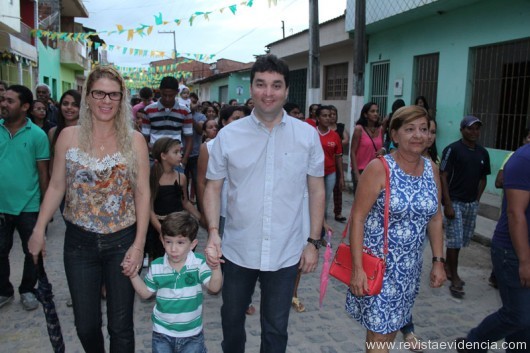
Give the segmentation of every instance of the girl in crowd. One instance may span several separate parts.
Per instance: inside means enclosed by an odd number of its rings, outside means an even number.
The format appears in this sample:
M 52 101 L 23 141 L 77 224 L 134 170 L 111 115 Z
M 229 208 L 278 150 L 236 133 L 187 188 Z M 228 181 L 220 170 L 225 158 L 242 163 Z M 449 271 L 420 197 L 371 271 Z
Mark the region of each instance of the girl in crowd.
M 250 109 L 251 112 L 254 107 L 254 103 L 252 98 L 250 98 L 245 102 L 245 106 Z
M 207 142 L 215 138 L 218 132 L 218 125 L 216 120 L 208 120 L 204 123 L 203 128 L 203 142 Z
M 64 263 L 67 280 L 73 303 L 74 318 L 78 336 L 85 352 L 105 352 L 104 336 L 102 332 L 101 287 L 103 282 L 107 290 L 107 325 L 111 352 L 135 352 L 133 318 L 134 290 L 128 277 L 139 271 L 143 258 L 143 251 L 149 218 L 149 164 L 147 147 L 143 135 L 134 131 L 130 122 L 131 111 L 124 80 L 118 71 L 109 66 L 98 66 L 90 72 L 85 82 L 78 126 L 64 128 L 56 140 L 54 166 L 50 183 L 40 210 L 39 217 L 29 242 L 29 250 L 36 257 L 45 252 L 45 228 L 65 195 L 64 217 L 66 225 L 64 248 Z
M 157 140 L 153 146 L 152 153 L 155 162 L 151 168 L 150 178 L 151 200 L 150 222 L 149 233 L 147 241 L 147 252 L 150 256 L 151 260 L 163 256 L 165 252 L 159 237 L 161 233 L 161 222 L 170 213 L 186 210 L 198 220 L 201 218 L 201 215 L 188 199 L 186 190 L 187 180 L 185 175 L 174 169 L 182 164 L 182 146 L 180 140 L 164 137 Z
M 380 118 L 377 104 L 373 102 L 368 102 L 362 108 L 359 119 L 355 127 L 352 137 L 350 150 L 350 154 L 352 173 L 353 188 L 355 193 L 360 176 L 370 161 L 380 154 L 384 154 L 383 143 L 383 129 L 380 124 Z
M 428 138 L 428 113 L 422 108 L 414 105 L 397 109 L 390 126 L 390 134 L 397 149 L 392 153 L 384 156 L 390 168 L 389 178 L 391 198 L 388 231 L 388 251 L 381 294 L 370 296 L 364 294 L 367 287 L 367 278 L 362 265 L 362 253 L 363 245 L 369 248 L 375 256 L 383 257 L 383 234 L 386 174 L 383 164 L 380 160 L 371 161 L 361 176 L 355 197 L 350 234 L 350 242 L 352 250 L 352 276 L 346 302 L 346 308 L 349 314 L 367 329 L 366 342 L 374 344 L 386 344 L 385 348 L 366 345 L 368 352 L 389 352 L 388 344 L 394 341 L 397 332 L 411 320 L 412 307 L 419 290 L 422 265 L 423 244 L 428 233 L 433 256 L 433 265 L 430 276 L 430 287 L 440 287 L 446 279 L 444 270 L 443 241 L 440 182 L 438 168 L 430 159 L 422 157 Z
M 59 103 L 59 110 L 57 120 L 57 126 L 51 128 L 48 134 L 48 139 L 49 137 L 51 151 L 50 156 L 50 173 L 53 171 L 53 160 L 57 139 L 64 128 L 77 125 L 78 123 L 80 111 L 81 95 L 77 90 L 67 90 L 61 97 Z
M 206 117 L 209 120 L 214 120 L 218 118 L 218 110 L 215 106 L 211 105 L 212 106 L 207 106 L 203 108 L 202 112 Z
M 139 132 L 141 132 L 142 125 L 144 118 L 145 120 L 146 113 L 144 108 L 140 108 L 136 113 L 134 124 L 134 129 Z
M 46 118 L 46 105 L 44 101 L 38 100 L 34 100 L 30 117 L 33 123 L 38 126 L 47 134 L 54 125 L 49 122 Z
M 329 128 L 337 133 L 341 139 L 342 143 L 342 150 L 347 151 L 349 144 L 349 133 L 344 124 L 342 123 L 338 123 L 338 112 L 336 107 L 331 105 L 330 125 Z M 342 215 L 342 190 L 337 182 L 333 190 L 334 210 L 335 220 L 341 222 L 345 222 L 347 218 Z M 337 174 L 337 181 L 341 177 Z

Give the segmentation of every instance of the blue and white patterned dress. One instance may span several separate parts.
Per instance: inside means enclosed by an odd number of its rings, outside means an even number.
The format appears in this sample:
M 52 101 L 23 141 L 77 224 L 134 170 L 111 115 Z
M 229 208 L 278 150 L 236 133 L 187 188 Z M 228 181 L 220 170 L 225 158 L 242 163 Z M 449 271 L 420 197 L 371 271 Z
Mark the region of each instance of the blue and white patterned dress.
M 426 227 L 428 222 L 437 211 L 438 205 L 438 198 L 437 189 L 430 160 L 424 158 L 424 170 L 422 175 L 417 177 L 406 174 L 397 164 L 392 155 L 385 155 L 390 169 L 390 209 L 388 237 L 389 241 L 389 250 L 384 278 L 382 291 L 379 295 L 356 297 L 348 290 L 346 301 L 346 311 L 366 328 L 374 332 L 384 334 L 399 330 L 408 322 L 415 299 L 419 291 L 421 270 L 423 260 L 422 255 L 423 245 L 426 235 Z M 369 213 L 364 226 L 364 245 L 371 249 L 376 256 L 382 257 L 383 251 L 384 204 L 385 196 L 385 190 L 383 189 Z

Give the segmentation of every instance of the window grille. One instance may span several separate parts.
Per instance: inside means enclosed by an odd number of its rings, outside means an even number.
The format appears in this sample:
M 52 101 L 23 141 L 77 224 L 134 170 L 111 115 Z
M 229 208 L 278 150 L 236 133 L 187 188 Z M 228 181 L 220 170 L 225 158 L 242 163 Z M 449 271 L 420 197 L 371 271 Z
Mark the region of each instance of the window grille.
M 371 101 L 375 102 L 378 106 L 380 115 L 383 116 L 387 114 L 388 98 L 389 67 L 390 63 L 388 62 L 381 62 L 379 63 L 373 63 L 371 70 Z
M 505 150 L 514 150 L 519 147 L 529 123 L 530 85 L 530 38 L 522 40 L 500 43 L 471 49 L 471 101 L 469 114 L 476 116 L 483 122 L 481 130 L 480 143 L 487 147 Z
M 346 100 L 348 91 L 348 63 L 340 63 L 342 64 L 329 65 L 324 67 L 325 73 L 325 85 L 324 100 Z
M 414 57 L 414 90 L 411 104 L 415 104 L 415 99 L 419 96 L 424 96 L 426 99 L 429 106 L 429 112 L 434 120 L 436 116 L 437 92 L 438 81 L 439 61 L 439 53 L 433 53 L 431 54 L 423 55 Z
M 289 76 L 289 91 L 288 102 L 297 103 L 300 107 L 300 111 L 304 112 L 306 104 L 307 75 L 307 69 L 299 69 L 290 71 Z

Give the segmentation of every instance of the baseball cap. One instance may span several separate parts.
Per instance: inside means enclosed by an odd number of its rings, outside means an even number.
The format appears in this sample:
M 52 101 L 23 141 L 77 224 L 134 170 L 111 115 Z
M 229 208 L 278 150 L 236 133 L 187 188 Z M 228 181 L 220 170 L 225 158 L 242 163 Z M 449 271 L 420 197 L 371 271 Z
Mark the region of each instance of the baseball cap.
M 462 128 L 469 127 L 474 124 L 478 122 L 481 126 L 482 124 L 482 122 L 477 117 L 470 115 L 468 115 L 463 118 L 460 125 L 461 127 Z

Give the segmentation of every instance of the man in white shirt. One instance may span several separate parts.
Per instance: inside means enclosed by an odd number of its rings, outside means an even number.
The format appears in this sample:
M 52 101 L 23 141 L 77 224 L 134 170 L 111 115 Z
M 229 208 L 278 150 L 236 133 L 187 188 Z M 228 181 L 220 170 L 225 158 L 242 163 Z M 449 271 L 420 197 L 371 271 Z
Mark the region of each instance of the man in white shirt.
M 288 96 L 289 70 L 285 63 L 271 54 L 258 58 L 251 70 L 251 94 L 255 105 L 251 115 L 230 124 L 219 132 L 210 153 L 204 201 L 204 211 L 208 225 L 209 240 L 205 251 L 209 265 L 224 264 L 223 305 L 221 309 L 223 336 L 222 348 L 224 353 L 241 353 L 245 351 L 245 312 L 259 278 L 261 291 L 262 352 L 275 353 L 285 352 L 287 344 L 287 329 L 293 291 L 298 268 L 307 273 L 316 270 L 324 210 L 324 156 L 316 129 L 288 115 L 282 108 Z M 221 188 L 226 177 L 228 198 L 226 222 L 222 242 L 218 232 Z

